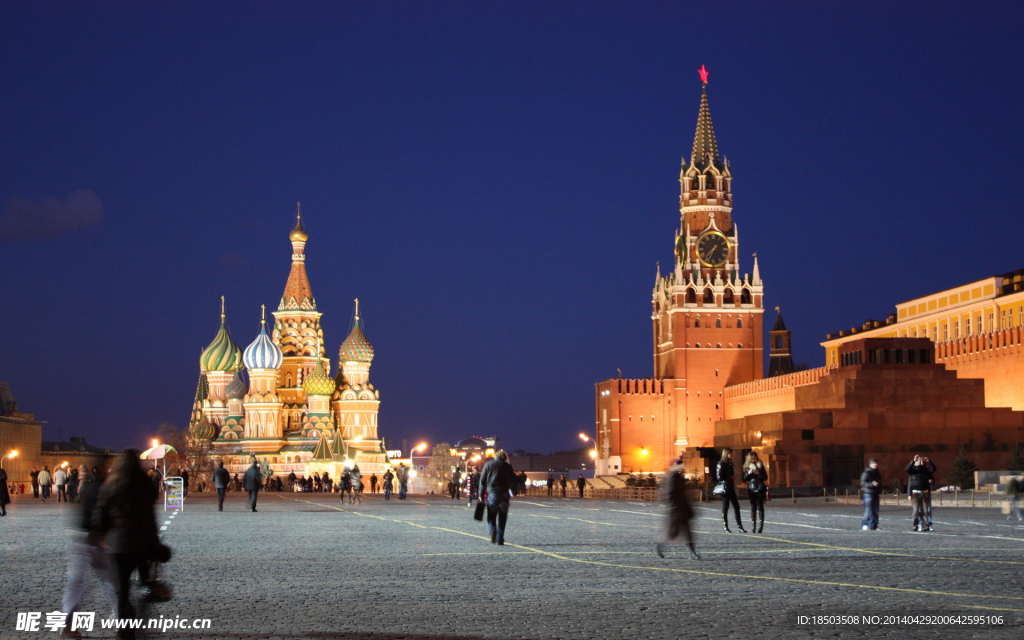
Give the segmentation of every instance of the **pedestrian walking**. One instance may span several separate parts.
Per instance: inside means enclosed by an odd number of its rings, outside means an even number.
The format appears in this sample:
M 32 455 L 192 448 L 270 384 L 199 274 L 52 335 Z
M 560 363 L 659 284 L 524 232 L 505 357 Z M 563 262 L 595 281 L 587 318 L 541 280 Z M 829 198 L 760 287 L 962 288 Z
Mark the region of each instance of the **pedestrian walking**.
M 566 477 L 563 473 L 560 477 L 559 482 L 561 489 L 561 494 L 563 498 L 567 496 L 567 481 Z
M 695 515 L 686 495 L 686 484 L 683 472 L 682 457 L 680 456 L 669 469 L 661 485 L 662 498 L 665 502 L 668 509 L 665 535 L 655 546 L 654 552 L 657 557 L 664 558 L 663 546 L 683 534 L 692 559 L 699 560 L 700 556 L 696 553 L 693 534 L 689 523 Z
M 718 482 L 724 483 L 725 492 L 721 495 L 724 532 L 731 533 L 728 524 L 728 513 L 730 504 L 732 505 L 738 531 L 742 533 L 746 533 L 741 521 L 738 499 L 735 487 L 735 469 L 732 459 L 732 448 L 723 448 L 716 470 Z
M 223 511 L 223 505 L 227 488 L 230 482 L 230 477 L 229 473 L 224 467 L 223 461 L 218 461 L 218 465 L 212 474 L 212 478 L 218 499 L 218 511 Z
M 62 465 L 56 469 L 53 475 L 53 482 L 57 497 L 57 502 L 60 503 L 63 499 L 63 502 L 67 503 L 67 494 L 66 490 L 67 484 L 67 474 Z
M 550 472 L 547 481 L 547 494 L 549 497 L 553 495 L 554 479 L 553 475 Z
M 1015 516 L 1018 521 L 1024 520 L 1024 514 L 1021 509 L 1020 504 L 1020 498 L 1022 491 L 1021 481 L 1016 477 L 1011 477 L 1007 485 L 1006 494 L 1010 507 L 1010 515 L 1006 515 L 1008 520 Z M 3 497 L 0 497 L 1 502 Z
M 934 476 L 937 470 L 936 465 L 926 455 L 923 460 L 928 471 L 928 480 L 927 489 L 923 494 L 923 502 L 926 519 L 927 531 L 933 531 L 932 520 L 932 492 L 935 480 Z
M 383 483 L 384 499 L 389 501 L 393 490 L 393 485 L 394 475 L 389 467 L 383 476 Z
M 79 470 L 80 486 L 79 512 L 74 522 L 74 530 L 68 546 L 68 565 L 66 582 L 62 602 L 62 610 L 68 622 L 72 619 L 88 586 L 88 575 L 90 568 L 98 582 L 105 598 L 110 614 L 116 618 L 118 614 L 118 601 L 114 584 L 111 580 L 111 571 L 110 564 L 97 523 L 92 519 L 96 509 L 101 485 L 98 476 L 90 473 L 85 465 L 81 465 Z M 66 626 L 61 635 L 65 637 L 81 637 L 81 633 Z
M 864 506 L 864 512 L 862 520 L 862 530 L 879 530 L 879 506 L 882 477 L 878 469 L 878 461 L 872 457 L 869 461 L 868 466 L 861 475 L 861 482 L 862 498 Z
M 40 471 L 34 468 L 30 473 L 31 484 L 32 488 L 33 498 L 39 498 L 39 489 L 38 476 Z
M 764 507 L 768 484 L 768 473 L 756 452 L 751 451 L 745 459 L 743 481 L 747 483 L 748 497 L 751 507 L 752 533 L 763 533 L 764 519 Z M 760 524 L 757 522 L 760 517 Z
M 6 506 L 11 503 L 10 493 L 8 489 L 8 478 L 6 470 L 0 468 L 0 517 L 6 516 Z
M 179 476 L 182 480 L 183 488 L 183 496 L 187 498 L 189 490 L 189 483 L 190 475 L 187 469 L 179 471 Z
M 254 459 L 252 464 L 245 474 L 243 480 L 244 489 L 249 492 L 249 497 L 251 512 L 257 512 L 256 505 L 259 491 L 262 487 L 262 479 L 258 463 Z
M 81 479 L 80 476 L 79 469 L 72 468 L 68 474 L 67 483 L 67 493 L 68 501 L 73 503 L 76 502 Z
M 352 491 L 351 504 L 358 502 L 361 504 L 362 480 L 361 472 L 357 464 L 352 469 L 351 475 Z
M 491 542 L 500 545 L 504 545 L 505 532 L 510 502 L 510 491 L 517 481 L 517 477 L 512 466 L 508 462 L 508 457 L 504 450 L 499 450 L 494 458 L 485 464 L 481 473 L 480 485 L 486 496 L 487 512 L 487 520 L 490 534 Z
M 397 469 L 397 479 L 399 483 L 399 500 L 405 500 L 408 492 L 408 481 L 409 477 L 408 470 L 402 462 Z
M 584 492 L 587 482 L 585 477 L 581 474 L 577 481 L 577 486 L 579 495 L 579 499 L 584 497 Z
M 920 455 L 915 455 L 905 469 L 906 473 L 909 474 L 908 488 L 912 506 L 912 531 L 921 532 L 932 530 L 927 523 L 925 500 L 925 494 L 930 495 L 930 478 L 933 472 L 929 467 L 930 461 Z
M 377 491 L 378 480 L 374 472 L 371 476 L 370 481 L 371 493 L 376 495 Z
M 38 473 L 37 479 L 39 486 L 39 492 L 43 503 L 45 503 L 51 492 L 52 478 L 47 466 L 44 464 L 44 469 Z

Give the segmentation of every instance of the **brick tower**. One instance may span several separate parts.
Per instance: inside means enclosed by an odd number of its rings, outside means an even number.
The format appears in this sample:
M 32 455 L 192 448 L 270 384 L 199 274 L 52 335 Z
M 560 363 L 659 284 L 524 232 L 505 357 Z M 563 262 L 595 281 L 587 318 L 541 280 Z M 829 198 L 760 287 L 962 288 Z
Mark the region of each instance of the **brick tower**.
M 762 306 L 763 286 L 755 253 L 751 275 L 740 272 L 738 229 L 732 218 L 732 176 L 728 161 L 719 155 L 707 94 L 707 72 L 701 67 L 703 89 L 690 162 L 684 157 L 680 173 L 679 227 L 675 234 L 673 271 L 663 276 L 659 264 L 652 299 L 654 377 L 646 380 L 610 380 L 597 384 L 599 472 L 663 470 L 670 459 L 685 451 L 686 458 L 713 457 L 714 423 L 724 417 L 724 387 L 761 378 L 763 370 Z M 602 469 L 601 459 L 608 461 Z

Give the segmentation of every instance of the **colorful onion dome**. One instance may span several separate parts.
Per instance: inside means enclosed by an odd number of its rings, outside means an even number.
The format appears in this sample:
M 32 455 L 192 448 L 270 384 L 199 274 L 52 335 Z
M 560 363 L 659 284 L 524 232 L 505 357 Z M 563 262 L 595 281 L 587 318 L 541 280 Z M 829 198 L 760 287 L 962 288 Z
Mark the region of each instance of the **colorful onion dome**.
M 216 426 L 209 422 L 208 418 L 204 415 L 201 420 L 190 428 L 190 434 L 193 440 L 202 441 L 207 441 L 213 439 L 216 434 Z
M 372 361 L 374 353 L 373 347 L 363 333 L 361 327 L 357 299 L 355 302 L 355 320 L 353 328 L 349 335 L 340 347 L 339 354 L 339 359 L 343 362 L 363 362 L 368 363 Z
M 322 361 L 317 364 L 315 369 L 303 381 L 303 388 L 307 395 L 312 396 L 330 396 L 334 391 L 336 386 L 335 382 L 324 369 L 324 365 Z
M 239 348 L 232 340 L 226 326 L 224 310 L 224 300 L 222 296 L 221 322 L 219 330 L 211 344 L 201 353 L 200 364 L 202 372 L 219 371 L 238 371 L 242 365 L 241 352 Z
M 256 369 L 279 369 L 283 361 L 283 354 L 279 347 L 275 345 L 266 333 L 265 326 L 265 305 L 263 309 L 264 317 L 261 321 L 261 332 L 253 342 L 244 350 L 243 359 L 246 367 L 251 370 Z
M 305 242 L 308 240 L 308 235 L 301 225 L 301 210 L 299 205 L 296 224 L 289 236 L 292 241 Z
M 245 395 L 248 388 L 247 384 L 243 378 L 240 371 L 237 371 L 232 380 L 226 389 L 225 394 L 228 399 L 241 398 Z

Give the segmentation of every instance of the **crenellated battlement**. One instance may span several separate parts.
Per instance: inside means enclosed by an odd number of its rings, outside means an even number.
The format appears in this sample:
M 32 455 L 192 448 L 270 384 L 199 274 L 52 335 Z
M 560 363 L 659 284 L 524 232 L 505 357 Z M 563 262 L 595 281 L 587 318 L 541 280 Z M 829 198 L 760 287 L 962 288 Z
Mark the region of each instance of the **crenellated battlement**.
M 949 364 L 968 362 L 975 359 L 984 358 L 1019 352 L 1024 340 L 1024 328 L 1018 326 L 935 343 L 935 362 Z
M 653 378 L 646 378 L 642 379 L 617 379 L 617 391 L 619 395 L 660 395 L 664 393 L 664 381 Z

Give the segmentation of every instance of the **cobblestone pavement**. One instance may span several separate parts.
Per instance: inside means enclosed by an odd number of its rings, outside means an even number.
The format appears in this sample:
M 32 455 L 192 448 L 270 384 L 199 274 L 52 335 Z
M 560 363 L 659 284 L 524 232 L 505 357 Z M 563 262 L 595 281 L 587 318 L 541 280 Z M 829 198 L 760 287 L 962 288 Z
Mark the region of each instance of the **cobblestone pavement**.
M 361 505 L 343 505 L 332 495 L 261 494 L 257 513 L 248 512 L 241 494 L 230 494 L 223 514 L 210 494 L 189 497 L 185 511 L 172 518 L 158 510 L 164 538 L 176 554 L 163 573 L 174 586 L 174 601 L 152 606 L 151 617 L 210 618 L 210 630 L 146 632 L 139 637 L 192 638 L 352 638 L 357 640 L 530 639 L 823 638 L 1024 638 L 1024 528 L 993 509 L 935 508 L 935 533 L 911 533 L 909 508 L 882 507 L 880 532 L 860 531 L 860 508 L 813 500 L 769 502 L 764 534 L 723 534 L 719 506 L 696 504 L 699 562 L 690 560 L 682 547 L 670 548 L 665 559 L 655 558 L 651 550 L 664 522 L 659 504 L 535 497 L 513 500 L 505 547 L 490 544 L 484 524 L 473 521 L 467 504 L 433 496 L 400 501 L 368 496 Z M 21 497 L 0 521 L 0 638 L 56 638 L 58 633 L 16 631 L 17 612 L 59 610 L 65 570 L 65 547 L 73 505 L 42 504 Z M 96 589 L 91 590 L 81 610 L 103 611 Z M 962 623 L 1000 615 L 1004 625 Z M 113 637 L 113 631 L 96 629 L 86 637 Z

